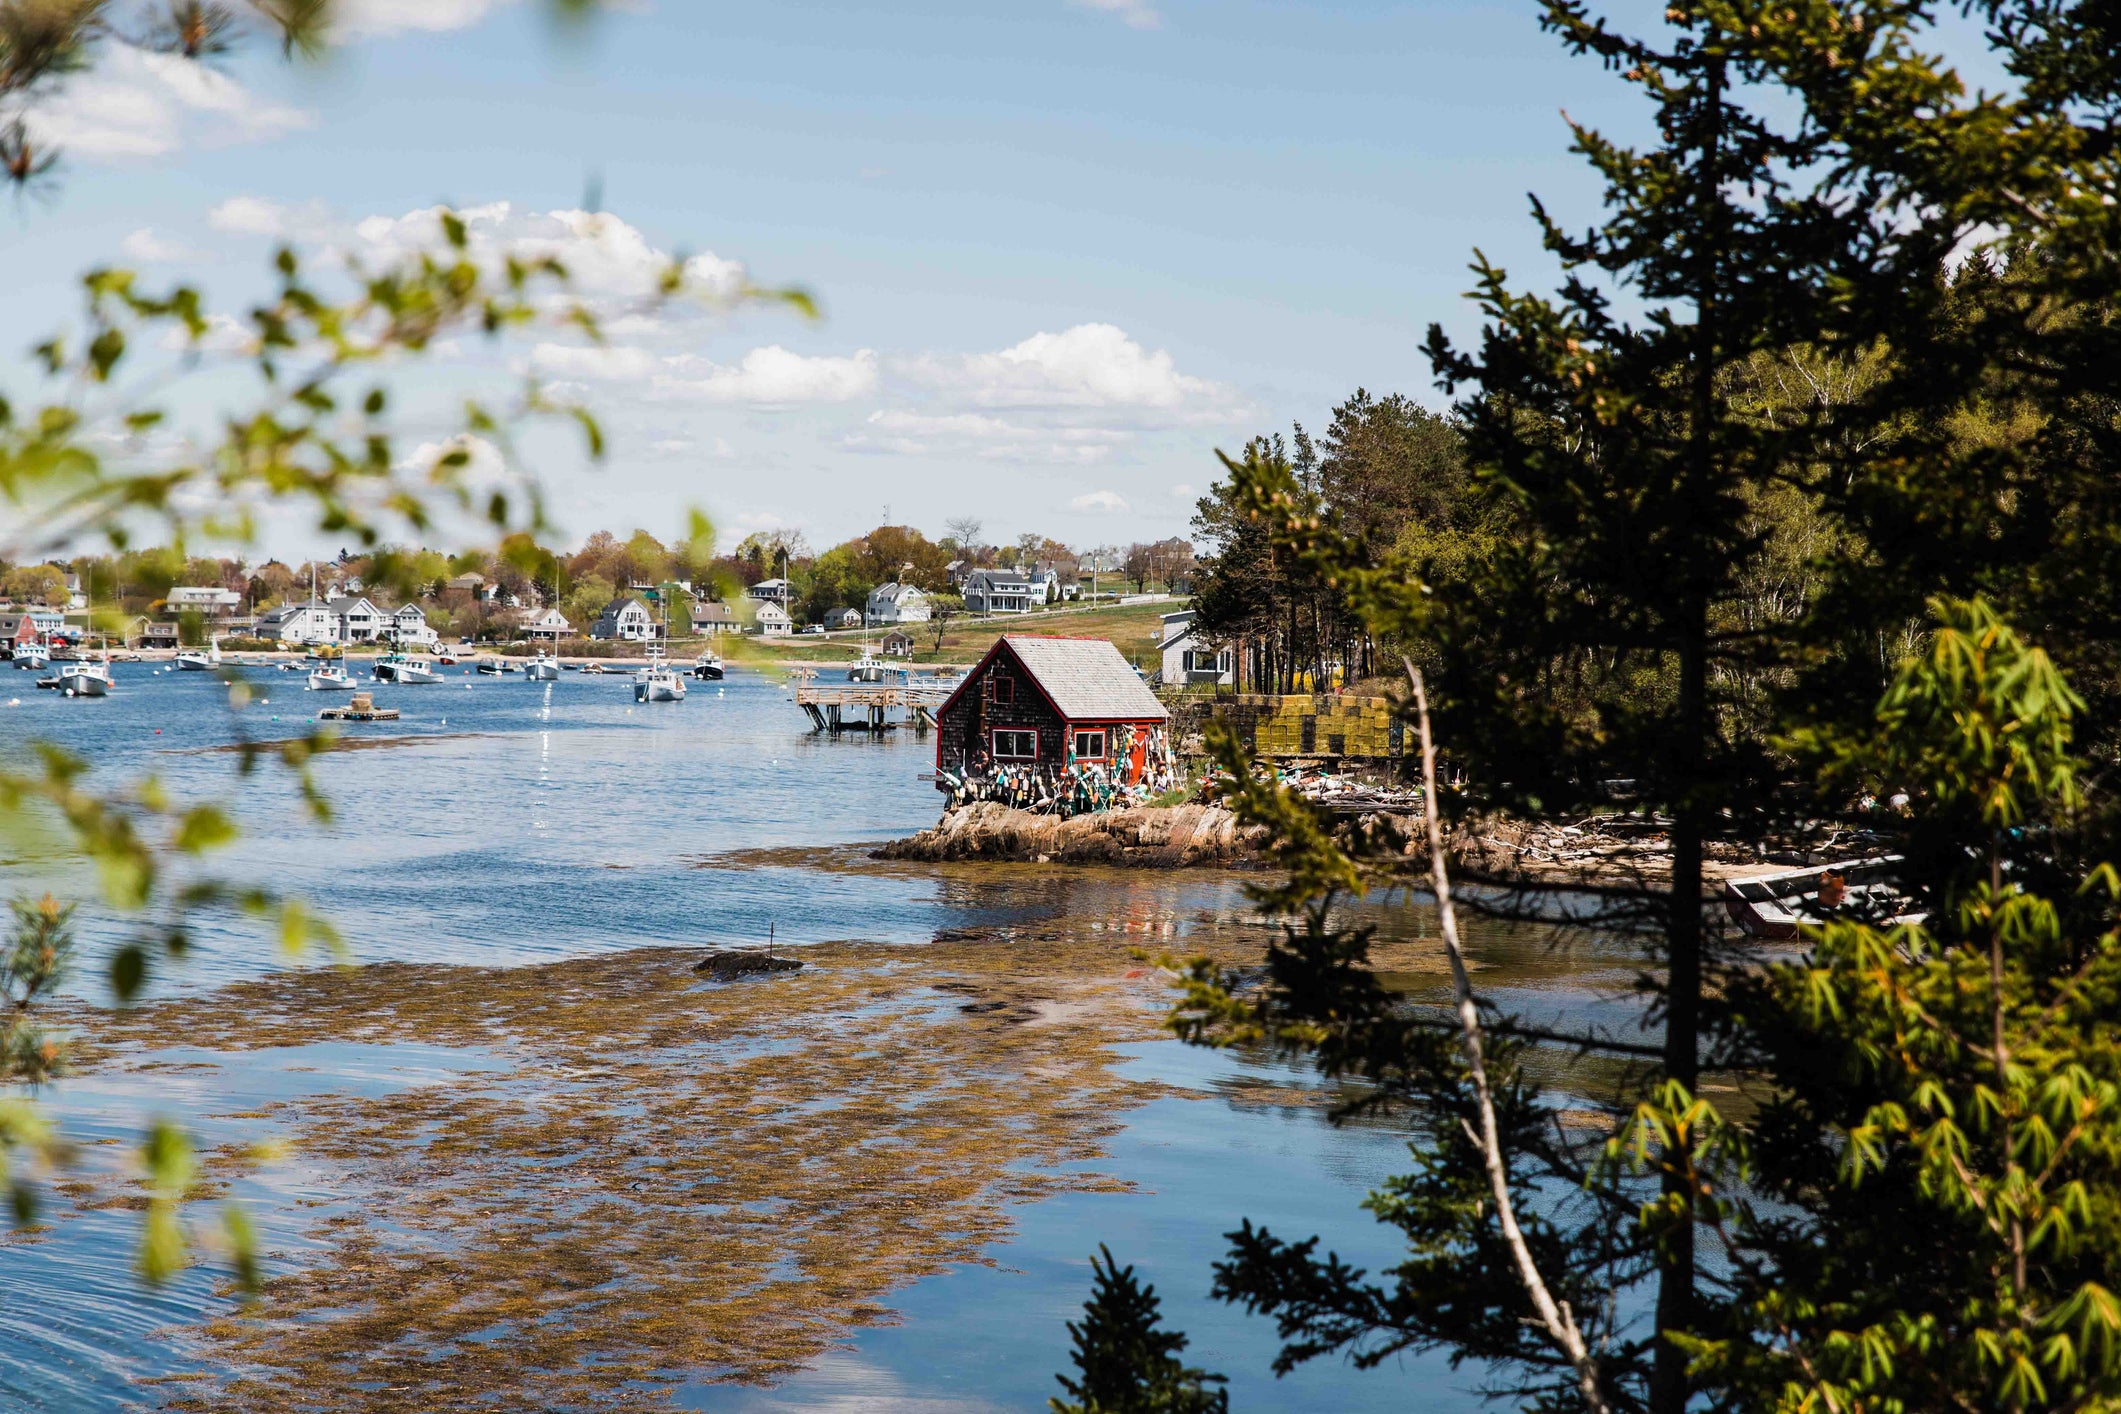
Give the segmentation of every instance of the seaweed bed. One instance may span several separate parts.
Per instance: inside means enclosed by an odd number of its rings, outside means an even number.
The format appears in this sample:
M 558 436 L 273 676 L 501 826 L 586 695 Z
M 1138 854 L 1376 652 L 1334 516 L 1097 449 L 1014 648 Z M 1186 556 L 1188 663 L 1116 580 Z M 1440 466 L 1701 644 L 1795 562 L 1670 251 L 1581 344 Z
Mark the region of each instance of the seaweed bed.
M 1114 1045 L 1157 1036 L 1166 993 L 1122 936 L 1026 933 L 947 936 L 917 949 L 850 942 L 806 947 L 801 972 L 720 983 L 700 979 L 688 951 L 650 949 L 511 969 L 395 964 L 285 972 L 202 996 L 87 1018 L 78 1059 L 91 1068 L 151 1070 L 170 1041 L 229 1052 L 327 1041 L 457 1047 L 509 1063 L 382 1095 L 322 1091 L 273 1102 L 266 1115 L 349 1201 L 319 1205 L 313 1234 L 324 1246 L 292 1271 L 277 1262 L 261 1303 L 211 1319 L 199 1336 L 218 1373 L 165 1385 L 167 1408 L 227 1410 L 428 1410 L 661 1407 L 688 1381 L 769 1382 L 808 1363 L 860 1326 L 890 1322 L 889 1293 L 953 1264 L 973 1262 L 1011 1230 L 1010 1206 L 1061 1192 L 1125 1191 L 1127 1184 L 1090 1168 L 1127 1110 L 1166 1090 L 1116 1073 Z M 1248 1082 L 1239 1103 L 1310 1103 L 1303 1090 Z M 1386 967 L 1428 970 L 1428 949 L 1395 947 Z M 1237 936 L 1207 950 L 1256 961 L 1258 942 Z

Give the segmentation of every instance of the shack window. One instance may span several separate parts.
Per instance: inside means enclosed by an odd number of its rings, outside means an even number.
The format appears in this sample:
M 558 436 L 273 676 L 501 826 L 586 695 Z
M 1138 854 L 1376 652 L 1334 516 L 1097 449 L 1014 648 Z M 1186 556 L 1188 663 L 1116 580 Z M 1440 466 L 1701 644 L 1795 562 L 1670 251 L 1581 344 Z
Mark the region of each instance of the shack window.
M 1035 760 L 1037 756 L 1037 733 L 1031 730 L 997 729 L 992 734 L 993 747 L 992 752 L 995 759 L 1003 761 L 1016 760 Z
M 1106 753 L 1106 732 L 1102 730 L 1078 731 L 1074 733 L 1074 754 L 1076 758 L 1094 760 L 1103 759 Z
M 1013 677 L 998 668 L 992 675 L 993 700 L 999 704 L 1013 704 Z

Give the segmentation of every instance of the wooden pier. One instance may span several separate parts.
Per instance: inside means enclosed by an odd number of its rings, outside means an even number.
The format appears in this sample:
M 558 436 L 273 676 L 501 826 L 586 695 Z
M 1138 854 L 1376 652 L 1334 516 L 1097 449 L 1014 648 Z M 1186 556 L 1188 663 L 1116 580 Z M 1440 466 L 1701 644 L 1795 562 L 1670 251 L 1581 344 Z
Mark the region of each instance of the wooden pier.
M 921 736 L 934 726 L 934 712 L 949 695 L 951 689 L 943 686 L 862 684 L 822 685 L 812 682 L 798 682 L 795 692 L 796 701 L 810 716 L 815 731 L 837 734 L 844 732 L 884 733 L 909 724 Z

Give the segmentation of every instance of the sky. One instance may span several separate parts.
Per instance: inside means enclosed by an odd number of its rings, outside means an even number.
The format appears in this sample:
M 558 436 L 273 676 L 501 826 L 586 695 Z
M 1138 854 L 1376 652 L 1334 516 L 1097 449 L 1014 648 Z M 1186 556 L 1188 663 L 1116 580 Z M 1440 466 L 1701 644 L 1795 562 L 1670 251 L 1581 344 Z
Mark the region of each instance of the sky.
M 0 212 L 0 326 L 23 351 L 78 311 L 77 273 L 104 261 L 202 285 L 214 307 L 237 310 L 261 293 L 274 244 L 292 240 L 321 260 L 380 259 L 433 239 L 436 203 L 467 211 L 480 250 L 523 243 L 561 255 L 613 321 L 603 349 L 547 331 L 499 349 L 447 347 L 422 374 L 407 433 L 444 435 L 455 399 L 535 373 L 599 410 L 612 446 L 594 467 L 559 437 L 525 441 L 564 541 L 598 528 L 671 534 L 691 507 L 711 515 L 727 544 L 751 529 L 794 527 L 820 548 L 888 520 L 929 530 L 969 515 L 997 542 L 1034 532 L 1084 546 L 1182 534 L 1222 450 L 1298 421 L 1317 429 L 1356 387 L 1445 404 L 1419 347 L 1431 321 L 1463 340 L 1479 330 L 1467 266 L 1477 246 L 1535 288 L 1554 279 L 1526 211 L 1534 191 L 1572 226 L 1596 217 L 1598 188 L 1569 148 L 1563 112 L 1631 137 L 1642 115 L 1624 84 L 1542 35 L 1529 2 L 1275 4 L 1260 0 L 880 0 L 738 6 L 634 0 L 577 29 L 511 0 L 344 0 L 341 41 L 318 63 L 287 63 L 262 40 L 209 70 L 120 45 L 31 120 L 65 155 L 57 186 Z M 629 316 L 653 270 L 674 255 L 709 289 L 799 283 L 820 302 L 815 322 L 781 308 Z M 36 393 L 26 361 L 0 362 L 0 387 L 20 406 Z

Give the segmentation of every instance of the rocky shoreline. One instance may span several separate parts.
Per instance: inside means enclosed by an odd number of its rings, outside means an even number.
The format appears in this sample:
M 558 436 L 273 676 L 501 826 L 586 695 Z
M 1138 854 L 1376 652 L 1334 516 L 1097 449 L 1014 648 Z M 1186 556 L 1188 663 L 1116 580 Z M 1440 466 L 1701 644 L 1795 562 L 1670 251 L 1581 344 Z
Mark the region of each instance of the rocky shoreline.
M 1266 832 L 1259 827 L 1242 827 L 1231 812 L 1218 806 L 1191 804 L 1172 807 L 1136 807 L 1061 818 L 1055 815 L 1011 808 L 998 802 L 981 802 L 948 811 L 936 826 L 908 838 L 887 843 L 874 852 L 876 858 L 933 862 L 976 860 L 1079 864 L 1107 864 L 1157 868 L 1241 865 L 1260 861 Z

